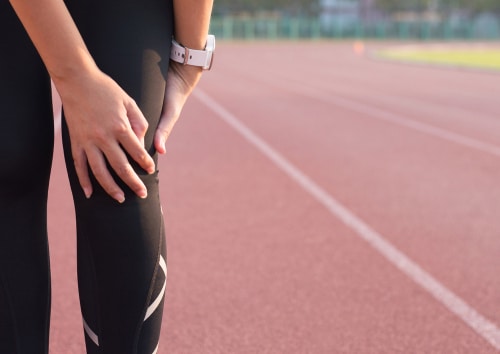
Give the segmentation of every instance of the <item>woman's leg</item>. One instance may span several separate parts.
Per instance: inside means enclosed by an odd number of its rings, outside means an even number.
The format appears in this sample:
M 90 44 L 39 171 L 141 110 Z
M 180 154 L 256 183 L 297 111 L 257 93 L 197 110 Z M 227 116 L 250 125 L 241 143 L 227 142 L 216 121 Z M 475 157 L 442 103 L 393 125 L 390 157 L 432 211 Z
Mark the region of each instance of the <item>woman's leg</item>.
M 79 288 L 87 349 L 88 353 L 125 354 L 131 353 L 150 354 L 155 352 L 158 345 L 166 280 L 166 259 L 163 223 L 159 198 L 157 174 L 149 175 L 134 165 L 148 189 L 148 197 L 144 200 L 137 197 L 125 185 L 121 184 L 127 200 L 122 204 L 117 203 L 102 190 L 93 179 L 94 193 L 87 201 L 81 190 L 75 173 L 70 151 L 67 129 L 63 130 L 68 172 L 75 202 L 77 219 Z M 168 0 L 67 0 L 68 7 L 78 26 L 90 51 L 101 70 L 112 77 L 138 104 L 150 124 L 145 141 L 146 147 L 156 160 L 156 153 L 153 146 L 153 134 L 159 120 L 163 101 L 172 29 L 172 8 Z
M 40 59 L 8 1 L 0 1 L 0 8 L 0 353 L 25 354 L 47 353 L 50 303 L 50 282 L 46 222 L 46 212 L 47 194 L 53 147 L 53 125 L 50 92 L 50 80 Z

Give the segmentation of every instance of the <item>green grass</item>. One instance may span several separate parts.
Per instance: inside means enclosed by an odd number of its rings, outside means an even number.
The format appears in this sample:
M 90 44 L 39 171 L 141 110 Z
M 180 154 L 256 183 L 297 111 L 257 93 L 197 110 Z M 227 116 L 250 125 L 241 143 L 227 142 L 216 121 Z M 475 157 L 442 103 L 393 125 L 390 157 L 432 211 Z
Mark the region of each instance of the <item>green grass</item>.
M 500 49 L 462 49 L 440 49 L 431 48 L 427 49 L 394 49 L 383 51 L 379 53 L 382 57 L 395 60 L 446 65 L 487 69 L 500 70 Z

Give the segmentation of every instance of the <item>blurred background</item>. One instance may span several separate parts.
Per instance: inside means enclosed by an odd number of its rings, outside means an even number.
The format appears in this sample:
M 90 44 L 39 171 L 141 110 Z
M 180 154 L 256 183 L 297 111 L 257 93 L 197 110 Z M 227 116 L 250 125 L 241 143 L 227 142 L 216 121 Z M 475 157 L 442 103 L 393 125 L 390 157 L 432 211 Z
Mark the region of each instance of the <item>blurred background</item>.
M 218 0 L 215 3 L 212 30 L 219 38 L 233 39 L 284 38 L 337 38 L 420 39 L 424 40 L 441 39 L 500 39 L 500 1 L 495 0 L 319 0 Z

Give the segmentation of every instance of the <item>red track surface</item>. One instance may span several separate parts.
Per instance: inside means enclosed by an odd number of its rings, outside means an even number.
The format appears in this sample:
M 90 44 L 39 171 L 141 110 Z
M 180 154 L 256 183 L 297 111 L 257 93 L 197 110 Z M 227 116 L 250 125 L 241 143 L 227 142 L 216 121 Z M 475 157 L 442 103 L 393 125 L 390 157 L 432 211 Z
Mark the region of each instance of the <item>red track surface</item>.
M 248 44 L 220 43 L 213 72 L 206 74 L 200 86 L 202 91 L 260 137 L 305 175 L 477 312 L 497 326 L 500 322 L 500 156 L 494 149 L 500 149 L 500 74 L 442 69 L 377 61 L 353 53 L 350 43 L 271 43 Z M 497 349 L 462 320 L 369 245 L 225 122 L 198 98 L 191 98 L 168 146 L 168 155 L 160 161 L 162 196 L 167 225 L 169 281 L 160 353 L 497 353 Z M 49 213 L 53 277 L 52 353 L 84 353 L 76 287 L 74 218 L 59 141 L 56 147 Z

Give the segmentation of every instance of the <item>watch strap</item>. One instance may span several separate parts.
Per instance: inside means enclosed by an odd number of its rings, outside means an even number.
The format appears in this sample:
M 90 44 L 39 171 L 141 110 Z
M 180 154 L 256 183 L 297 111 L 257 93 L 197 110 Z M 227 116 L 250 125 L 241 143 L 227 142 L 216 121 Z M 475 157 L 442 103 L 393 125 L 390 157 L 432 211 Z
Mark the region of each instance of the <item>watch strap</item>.
M 181 45 L 174 39 L 172 41 L 171 54 L 169 58 L 184 65 L 188 65 L 197 66 L 201 67 L 206 70 L 210 70 L 212 63 L 215 46 L 215 38 L 212 34 L 207 37 L 207 42 L 205 50 L 197 50 L 188 48 Z

